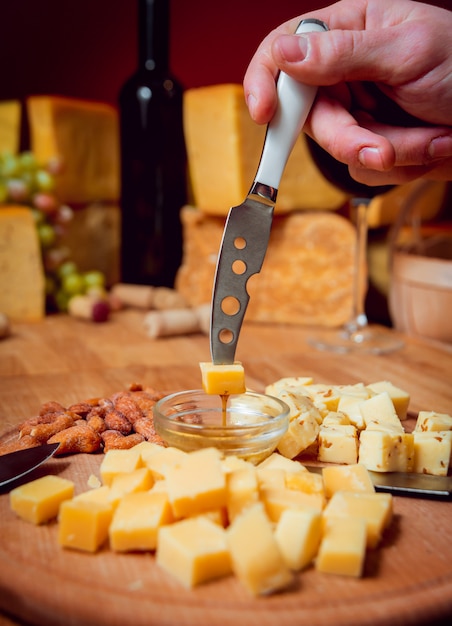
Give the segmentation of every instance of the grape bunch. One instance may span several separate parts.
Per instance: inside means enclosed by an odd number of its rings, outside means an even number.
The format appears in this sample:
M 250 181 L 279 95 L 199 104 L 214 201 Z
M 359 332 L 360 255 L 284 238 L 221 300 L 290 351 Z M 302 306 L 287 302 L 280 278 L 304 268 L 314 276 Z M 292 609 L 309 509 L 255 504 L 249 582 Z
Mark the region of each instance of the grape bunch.
M 93 297 L 103 298 L 105 294 L 105 276 L 99 271 L 80 272 L 70 257 L 70 251 L 64 243 L 64 238 L 74 215 L 71 207 L 60 202 L 55 192 L 55 179 L 61 171 L 61 164 L 55 160 L 44 166 L 38 163 L 33 153 L 28 150 L 17 155 L 5 153 L 0 155 L 0 211 L 2 204 L 11 203 L 29 206 L 34 218 L 41 249 L 46 281 L 46 303 L 48 312 L 55 311 L 67 312 L 71 297 L 88 294 Z

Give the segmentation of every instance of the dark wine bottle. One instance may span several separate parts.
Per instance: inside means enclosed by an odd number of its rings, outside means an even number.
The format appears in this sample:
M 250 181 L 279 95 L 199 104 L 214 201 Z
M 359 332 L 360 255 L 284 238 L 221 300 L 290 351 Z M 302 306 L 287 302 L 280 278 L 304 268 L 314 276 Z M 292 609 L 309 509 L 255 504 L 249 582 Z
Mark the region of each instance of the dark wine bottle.
M 182 230 L 179 212 L 186 201 L 187 190 L 186 175 L 186 155 L 183 128 L 183 88 L 169 70 L 169 0 L 138 0 L 138 70 L 126 81 L 119 94 L 121 160 L 121 281 L 130 283 L 172 287 L 182 258 Z

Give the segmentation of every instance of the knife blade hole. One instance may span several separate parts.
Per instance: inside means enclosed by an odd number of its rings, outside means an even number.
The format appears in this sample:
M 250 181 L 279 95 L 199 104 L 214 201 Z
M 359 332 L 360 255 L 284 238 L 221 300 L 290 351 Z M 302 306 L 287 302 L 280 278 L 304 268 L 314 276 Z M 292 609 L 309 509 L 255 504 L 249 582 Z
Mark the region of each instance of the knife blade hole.
M 246 239 L 242 237 L 236 237 L 234 240 L 234 244 L 235 248 L 241 250 L 245 248 L 247 244 Z
M 228 296 L 223 298 L 221 302 L 221 311 L 227 315 L 235 315 L 239 312 L 240 308 L 240 301 L 236 297 L 232 296 Z
M 247 266 L 245 262 L 241 260 L 235 260 L 232 264 L 232 270 L 235 274 L 240 275 L 242 275 L 246 272 Z
M 218 337 L 221 343 L 225 344 L 229 344 L 233 341 L 234 335 L 232 331 L 228 329 L 221 329 L 218 334 Z

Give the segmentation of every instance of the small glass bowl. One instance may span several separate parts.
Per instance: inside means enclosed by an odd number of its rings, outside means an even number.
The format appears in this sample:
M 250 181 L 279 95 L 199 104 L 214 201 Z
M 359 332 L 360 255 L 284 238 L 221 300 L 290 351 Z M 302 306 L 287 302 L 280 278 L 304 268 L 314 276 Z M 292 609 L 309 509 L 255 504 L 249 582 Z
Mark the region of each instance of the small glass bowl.
M 207 394 L 202 390 L 188 390 L 169 395 L 158 401 L 154 407 L 154 425 L 157 432 L 167 445 L 188 451 L 209 447 L 216 447 L 226 455 L 234 455 L 257 464 L 274 451 L 280 439 L 287 430 L 289 422 L 289 408 L 286 403 L 272 396 L 250 392 L 229 396 L 224 414 L 221 397 L 213 394 Z

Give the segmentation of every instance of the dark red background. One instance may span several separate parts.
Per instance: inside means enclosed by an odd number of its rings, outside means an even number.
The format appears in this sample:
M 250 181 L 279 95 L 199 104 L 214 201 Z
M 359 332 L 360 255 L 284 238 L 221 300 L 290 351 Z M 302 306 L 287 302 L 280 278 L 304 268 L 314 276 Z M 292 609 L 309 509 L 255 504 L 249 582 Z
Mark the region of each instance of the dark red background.
M 134 71 L 136 60 L 136 0 L 1 0 L 0 21 L 0 100 L 23 97 L 32 94 L 57 94 L 104 101 L 116 104 L 118 91 L 124 80 Z M 270 2 L 263 0 L 171 0 L 171 55 L 173 71 L 187 88 L 217 83 L 232 82 L 240 83 L 248 63 L 259 42 L 273 27 L 286 20 L 309 10 L 330 4 L 327 0 L 277 0 Z M 431 2 L 451 8 L 452 0 Z

